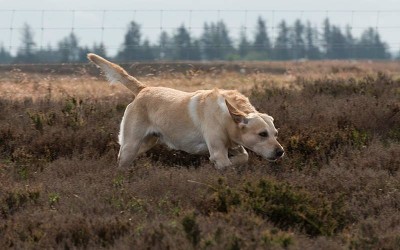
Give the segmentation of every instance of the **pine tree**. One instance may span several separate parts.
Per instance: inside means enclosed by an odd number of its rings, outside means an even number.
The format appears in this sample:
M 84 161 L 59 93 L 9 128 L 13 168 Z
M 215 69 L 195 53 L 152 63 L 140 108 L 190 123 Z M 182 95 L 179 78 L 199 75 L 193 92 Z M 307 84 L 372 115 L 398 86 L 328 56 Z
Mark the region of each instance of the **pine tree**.
M 345 36 L 346 44 L 346 50 L 347 58 L 350 59 L 354 59 L 356 56 L 356 40 L 353 36 L 352 33 L 352 29 L 350 26 L 346 26 L 346 32 Z
M 253 46 L 253 51 L 257 53 L 258 54 L 256 58 L 260 60 L 264 60 L 270 57 L 271 51 L 271 44 L 267 32 L 265 20 L 263 20 L 260 16 L 257 21 L 256 33 L 255 34 Z
M 217 44 L 217 48 L 219 47 L 221 52 L 219 58 L 220 60 L 229 59 L 229 56 L 233 54 L 234 50 L 234 48 L 232 44 L 232 41 L 229 35 L 229 32 L 224 22 L 223 21 L 219 21 L 216 25 L 216 35 L 215 33 Z
M 36 43 L 34 41 L 34 34 L 31 27 L 26 23 L 25 23 L 22 30 L 21 46 L 18 51 L 17 53 L 16 62 L 31 63 L 32 63 L 36 61 L 35 52 Z
M 141 57 L 139 59 L 141 60 L 150 61 L 155 59 L 154 52 L 153 54 L 153 49 L 148 39 L 146 39 L 141 46 L 141 54 L 140 52 Z
M 316 29 L 314 28 L 312 28 L 311 24 L 308 20 L 306 28 L 306 56 L 307 58 L 312 60 L 316 60 L 321 58 L 321 54 L 318 45 L 318 33 Z
M 11 63 L 13 59 L 9 51 L 6 50 L 3 44 L 1 44 L 0 49 L 0 64 L 6 64 Z
M 173 42 L 174 52 L 173 58 L 176 60 L 189 60 L 191 57 L 191 38 L 189 33 L 186 28 L 182 25 L 181 25 L 176 32 L 176 33 L 173 38 Z
M 359 41 L 357 45 L 358 49 L 358 58 L 365 59 L 385 59 L 389 58 L 389 54 L 387 51 L 387 45 L 381 41 L 379 33 L 377 32 L 372 28 L 369 28 L 363 32 Z
M 117 57 L 118 60 L 126 61 L 130 61 L 142 58 L 141 39 L 141 34 L 140 27 L 136 22 L 132 21 L 128 26 L 128 30 L 124 37 L 124 41 L 122 45 L 122 49 L 118 52 Z
M 204 25 L 204 30 L 201 39 L 202 50 L 204 55 L 205 59 L 210 60 L 220 59 L 219 60 L 227 59 L 229 55 L 233 53 L 234 50 L 232 45 L 232 41 L 230 37 L 229 38 L 229 33 L 225 24 L 222 20 L 216 23 L 217 24 L 211 23 L 209 26 L 206 22 Z
M 197 39 L 193 41 L 191 45 L 190 60 L 201 60 L 201 44 L 199 40 Z
M 279 23 L 278 28 L 279 30 L 278 35 L 275 42 L 274 51 L 274 59 L 279 60 L 288 60 L 292 57 L 290 56 L 289 35 L 289 30 L 284 20 L 283 20 Z
M 240 39 L 238 47 L 238 52 L 241 59 L 245 59 L 246 57 L 249 53 L 251 48 L 251 44 L 250 43 L 247 39 L 246 32 L 245 33 L 245 28 L 242 28 L 240 34 Z
M 60 54 L 58 50 L 54 50 L 50 44 L 46 45 L 48 46 L 42 48 L 38 51 L 36 53 L 37 61 L 40 63 L 57 63 L 61 61 L 60 58 Z
M 330 38 L 330 43 L 331 53 L 329 58 L 332 59 L 346 59 L 348 55 L 347 56 L 346 46 L 347 48 L 346 40 L 345 36 L 342 33 L 341 29 L 338 27 L 333 25 L 332 27 L 331 25 Z
M 380 35 L 376 30 L 374 38 L 374 43 L 376 51 L 376 55 L 375 59 L 388 59 L 390 58 L 390 54 L 388 51 L 387 46 L 388 48 L 387 44 L 382 41 L 380 37 Z
M 78 61 L 81 62 L 87 62 L 87 54 L 91 52 L 94 53 L 96 53 L 93 49 L 92 52 L 88 46 L 84 46 L 84 47 L 79 48 L 79 57 Z
M 159 45 L 158 54 L 160 59 L 163 60 L 172 60 L 172 53 L 171 51 L 173 46 L 172 43 L 171 39 L 166 31 L 162 31 L 159 37 Z
M 201 42 L 202 54 L 203 54 L 205 59 L 208 60 L 213 59 L 213 55 L 214 51 L 212 45 L 213 45 L 211 27 L 206 23 L 204 23 L 203 29 L 203 33 L 201 37 Z
M 305 27 L 304 26 L 301 22 L 300 20 L 296 20 L 294 26 L 293 30 L 290 33 L 290 43 L 293 57 L 291 58 L 296 59 L 306 58 L 306 49 L 304 39 L 304 31 Z
M 93 53 L 94 53 L 103 57 L 106 57 L 107 55 L 105 46 L 103 42 L 98 43 L 100 44 L 94 43 L 92 49 Z
M 323 25 L 324 27 L 323 38 L 324 46 L 323 44 L 324 52 L 324 58 L 328 59 L 332 58 L 332 53 L 333 53 L 332 49 L 331 32 L 331 26 L 328 18 L 327 17 L 324 21 Z
M 61 62 L 77 62 L 81 60 L 81 56 L 78 39 L 75 34 L 72 31 L 68 36 L 61 40 L 58 44 L 58 50 L 61 56 Z

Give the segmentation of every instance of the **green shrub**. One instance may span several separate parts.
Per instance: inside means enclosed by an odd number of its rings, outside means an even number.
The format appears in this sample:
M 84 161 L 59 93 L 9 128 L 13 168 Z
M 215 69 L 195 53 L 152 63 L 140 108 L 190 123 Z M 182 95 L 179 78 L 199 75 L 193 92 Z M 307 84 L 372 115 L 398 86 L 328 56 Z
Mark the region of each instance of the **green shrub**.
M 42 113 L 33 113 L 33 114 L 28 112 L 28 114 L 33 123 L 34 126 L 36 130 L 41 131 L 39 132 L 43 133 L 43 129 L 45 117 L 44 116 Z
M 400 125 L 397 127 L 395 127 L 389 130 L 388 137 L 391 140 L 398 142 L 400 142 Z
M 286 248 L 293 244 L 293 239 L 291 235 L 290 237 L 290 234 L 276 230 L 272 229 L 274 230 L 267 230 L 262 233 L 262 242 L 268 247 L 279 246 L 285 248 Z
M 60 195 L 57 193 L 51 193 L 48 195 L 48 199 L 50 207 L 54 207 L 54 205 L 55 205 L 59 202 L 60 198 Z
M 6 193 L 1 197 L 0 202 L 0 211 L 2 216 L 6 218 L 10 215 L 11 215 L 18 210 L 24 207 L 28 204 L 35 204 L 38 202 L 40 195 L 40 190 L 34 189 L 30 190 L 22 190 L 10 191 Z
M 244 186 L 244 191 L 246 195 L 246 205 L 258 214 L 271 221 L 277 226 L 285 230 L 296 227 L 303 229 L 307 234 L 315 236 L 320 235 L 330 236 L 345 226 L 343 223 L 344 212 L 338 204 L 334 204 L 327 202 L 324 198 L 318 197 L 312 197 L 304 191 L 295 190 L 287 184 L 283 184 L 263 179 L 260 179 L 258 183 L 254 184 L 248 183 Z
M 77 129 L 83 125 L 84 124 L 83 107 L 83 101 L 81 100 L 77 100 L 77 99 L 73 97 L 71 98 L 66 100 L 64 106 L 62 110 L 63 114 L 64 114 L 65 124 L 66 127 L 70 127 L 73 129 Z
M 323 235 L 330 236 L 344 228 L 347 222 L 341 199 L 330 203 L 322 197 L 313 197 L 305 191 L 295 189 L 287 184 L 264 179 L 260 179 L 257 183 L 248 183 L 232 188 L 225 184 L 220 180 L 216 188 L 211 195 L 212 209 L 218 212 L 227 213 L 233 209 L 240 209 L 253 212 L 271 222 L 275 225 L 284 230 L 291 228 L 299 228 L 303 230 L 308 234 L 312 236 Z
M 183 218 L 182 223 L 183 228 L 186 234 L 187 239 L 191 242 L 194 247 L 197 246 L 200 241 L 201 237 L 201 232 L 199 226 L 196 221 L 196 216 L 193 214 L 189 215 L 187 215 Z
M 212 198 L 216 211 L 221 212 L 227 213 L 231 207 L 239 205 L 241 203 L 240 196 L 238 192 L 232 189 L 227 185 L 225 183 L 223 179 L 219 178 L 218 181 L 217 192 L 215 192 Z

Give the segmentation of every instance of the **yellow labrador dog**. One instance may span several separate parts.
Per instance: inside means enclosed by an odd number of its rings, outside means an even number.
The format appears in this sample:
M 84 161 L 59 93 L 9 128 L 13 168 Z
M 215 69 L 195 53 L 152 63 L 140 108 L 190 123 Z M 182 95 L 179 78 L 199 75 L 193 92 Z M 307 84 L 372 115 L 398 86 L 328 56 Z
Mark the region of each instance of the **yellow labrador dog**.
M 121 67 L 95 54 L 88 54 L 89 59 L 104 71 L 105 75 L 111 83 L 120 82 L 133 92 L 136 97 L 126 108 L 120 127 L 119 139 L 120 147 L 118 158 L 119 167 L 128 167 L 137 156 L 147 151 L 160 141 L 172 148 L 195 154 L 210 153 L 210 159 L 219 170 L 226 167 L 245 164 L 248 160 L 248 154 L 246 148 L 273 162 L 284 155 L 284 150 L 277 140 L 277 130 L 273 123 L 273 118 L 266 114 L 260 113 L 252 106 L 247 97 L 234 90 L 201 90 L 194 92 L 186 92 L 164 87 L 154 87 L 145 85 L 129 74 Z

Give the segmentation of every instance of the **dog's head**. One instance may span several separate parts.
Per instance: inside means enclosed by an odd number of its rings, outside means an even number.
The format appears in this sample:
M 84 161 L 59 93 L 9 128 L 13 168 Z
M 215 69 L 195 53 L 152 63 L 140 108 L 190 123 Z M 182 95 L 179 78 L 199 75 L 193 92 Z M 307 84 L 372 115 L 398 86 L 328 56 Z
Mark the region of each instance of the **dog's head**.
M 235 136 L 236 142 L 256 153 L 262 156 L 266 159 L 270 161 L 274 161 L 280 158 L 285 154 L 283 148 L 277 140 L 278 132 L 274 125 L 272 117 L 266 114 L 256 112 L 248 114 L 246 114 L 237 109 L 233 106 L 227 101 L 226 102 L 230 115 L 238 128 Z

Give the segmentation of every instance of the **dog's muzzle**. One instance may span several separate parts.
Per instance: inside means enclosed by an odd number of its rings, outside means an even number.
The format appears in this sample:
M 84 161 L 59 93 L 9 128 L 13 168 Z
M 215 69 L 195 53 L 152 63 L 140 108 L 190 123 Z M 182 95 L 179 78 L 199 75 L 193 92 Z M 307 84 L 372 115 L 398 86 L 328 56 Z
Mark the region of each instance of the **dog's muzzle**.
M 277 148 L 274 153 L 275 155 L 272 157 L 268 157 L 267 160 L 271 161 L 275 161 L 282 157 L 283 157 L 284 153 L 284 150 L 281 148 Z

